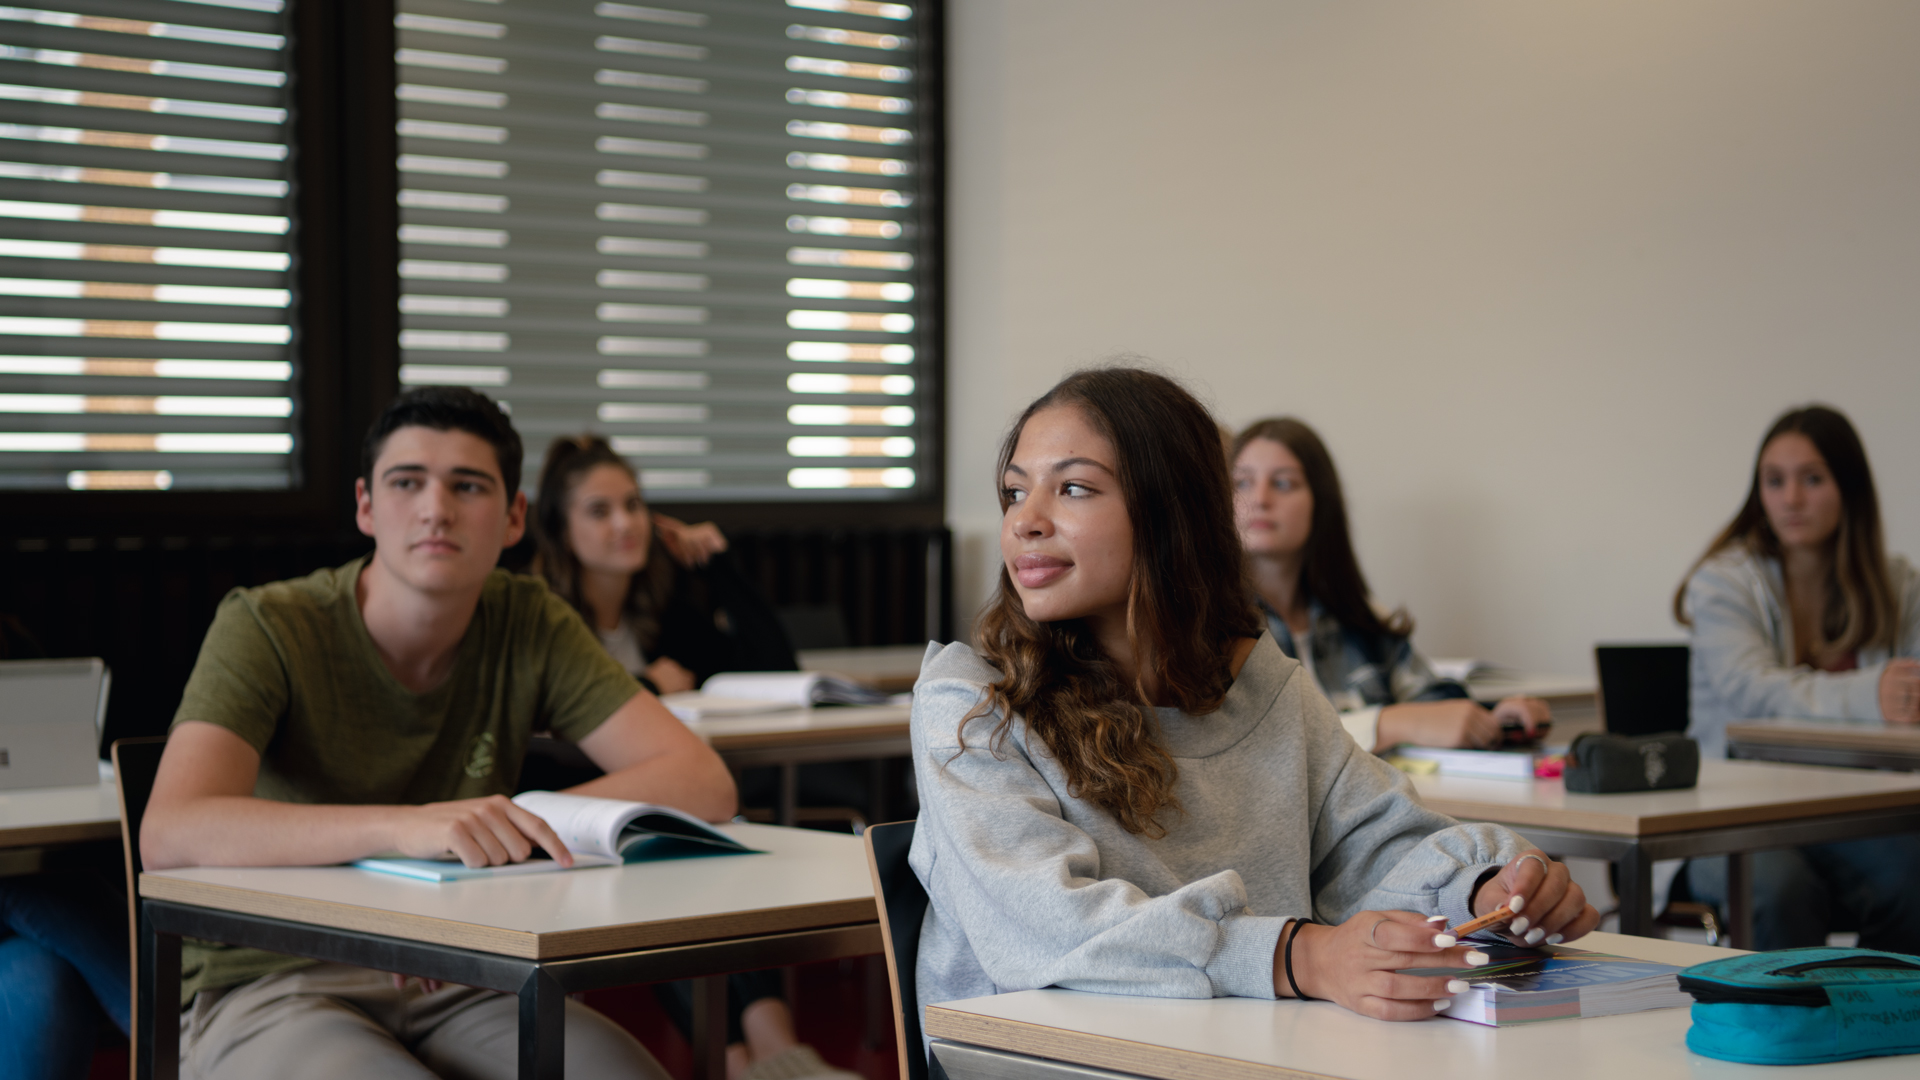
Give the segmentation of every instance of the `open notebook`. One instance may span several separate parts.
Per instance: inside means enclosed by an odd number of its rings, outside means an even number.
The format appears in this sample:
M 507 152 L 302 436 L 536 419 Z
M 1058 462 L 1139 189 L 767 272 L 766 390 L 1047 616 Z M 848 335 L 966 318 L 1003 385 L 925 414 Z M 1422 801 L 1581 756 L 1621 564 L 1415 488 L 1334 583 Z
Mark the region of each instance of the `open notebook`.
M 747 715 L 823 705 L 873 705 L 887 703 L 890 695 L 865 684 L 835 675 L 816 672 L 735 672 L 713 675 L 700 690 L 664 695 L 661 701 L 682 721 L 717 717 Z
M 758 853 L 716 829 L 672 807 L 544 791 L 528 791 L 514 797 L 515 804 L 546 821 L 574 856 L 574 869 L 698 855 Z M 551 858 L 539 857 L 500 866 L 470 868 L 451 855 L 434 860 L 382 855 L 355 861 L 352 865 L 365 869 L 440 882 L 567 870 Z

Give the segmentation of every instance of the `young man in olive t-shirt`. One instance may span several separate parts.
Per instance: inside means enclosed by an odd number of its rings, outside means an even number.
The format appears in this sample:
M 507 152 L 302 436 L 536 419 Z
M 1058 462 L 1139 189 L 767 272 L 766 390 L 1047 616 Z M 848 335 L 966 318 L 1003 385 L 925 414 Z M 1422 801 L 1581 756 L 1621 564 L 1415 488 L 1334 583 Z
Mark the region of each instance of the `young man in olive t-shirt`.
M 507 800 L 534 729 L 577 743 L 607 774 L 573 791 L 672 805 L 712 821 L 734 812 L 734 784 L 719 758 L 613 662 L 574 612 L 537 580 L 494 569 L 500 552 L 523 534 L 527 502 L 518 490 L 521 440 L 492 401 L 472 391 L 430 387 L 403 394 L 368 432 L 356 493 L 358 526 L 376 541 L 373 555 L 299 579 L 232 592 L 219 607 L 174 722 L 139 840 L 147 866 L 334 864 L 389 850 L 422 857 L 453 853 L 472 867 L 524 860 L 536 845 L 571 861 L 551 828 Z M 383 973 L 216 945 L 190 943 L 183 956 L 182 1073 L 190 1077 L 509 1077 L 515 1075 L 518 1004 L 514 997 L 470 988 L 425 985 Z M 663 1077 L 658 1064 L 623 1030 L 579 1003 L 568 1001 L 566 1058 L 570 1076 Z

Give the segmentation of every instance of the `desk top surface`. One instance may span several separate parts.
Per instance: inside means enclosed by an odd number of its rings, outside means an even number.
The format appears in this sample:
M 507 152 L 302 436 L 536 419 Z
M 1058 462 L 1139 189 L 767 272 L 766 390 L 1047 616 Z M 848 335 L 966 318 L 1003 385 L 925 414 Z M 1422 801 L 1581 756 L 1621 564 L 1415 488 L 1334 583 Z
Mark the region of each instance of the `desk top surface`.
M 866 737 L 885 733 L 906 734 L 911 713 L 910 705 L 888 705 L 872 706 L 832 706 L 729 717 L 711 717 L 689 722 L 688 727 L 720 751 L 780 743 L 813 742 Z
M 0 790 L 0 847 L 26 847 L 47 844 L 118 838 L 120 814 L 116 787 L 110 773 L 96 784 L 67 787 Z
M 1270 1080 L 1329 1076 L 1349 1080 L 1540 1080 L 1541 1076 L 1647 1080 L 1725 1080 L 1782 1076 L 1780 1071 L 1695 1056 L 1683 1046 L 1690 1013 L 1681 1007 L 1618 1016 L 1549 1022 L 1501 1029 L 1441 1018 L 1416 1023 L 1391 1023 L 1365 1018 L 1330 1002 L 1267 1001 L 1245 998 L 1185 1000 L 1120 996 L 1049 988 L 929 1006 L 926 1030 L 935 1037 L 1169 1080 Z M 1575 945 L 1682 966 L 1732 954 L 1729 950 L 1596 932 Z M 1914 1059 L 1893 1057 L 1794 1068 L 1793 1080 L 1890 1080 L 1913 1076 Z
M 1477 675 L 1468 680 L 1467 685 L 1470 695 L 1476 700 L 1493 700 L 1522 695 L 1544 698 L 1592 698 L 1597 692 L 1597 682 L 1591 677 L 1517 671 L 1497 670 Z
M 1871 750 L 1920 751 L 1920 725 L 1903 725 L 1869 720 L 1783 719 L 1763 719 L 1730 723 L 1727 728 L 1729 741 L 1763 743 L 1780 745 Z
M 1920 805 L 1920 775 L 1744 761 L 1703 760 L 1697 786 L 1692 789 L 1599 795 L 1567 793 L 1561 780 L 1508 781 L 1437 775 L 1412 777 L 1415 788 L 1425 805 L 1451 816 L 1521 826 L 1569 829 L 1627 836 L 1645 836 L 1885 808 Z
M 854 836 L 760 825 L 728 825 L 721 828 L 765 854 L 714 856 L 435 884 L 351 867 L 236 868 L 202 867 L 143 873 L 140 890 L 147 897 L 361 932 L 388 935 L 525 958 L 540 959 L 666 946 L 874 921 L 876 913 L 863 846 Z

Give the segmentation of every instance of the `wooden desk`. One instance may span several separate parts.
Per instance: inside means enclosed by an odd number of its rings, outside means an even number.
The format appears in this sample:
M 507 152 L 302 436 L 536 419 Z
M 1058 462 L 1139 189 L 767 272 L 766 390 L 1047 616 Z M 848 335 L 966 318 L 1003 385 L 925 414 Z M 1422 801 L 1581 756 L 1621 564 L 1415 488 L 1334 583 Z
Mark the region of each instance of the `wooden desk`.
M 1408 1080 L 1538 1080 L 1545 1075 L 1568 1080 L 1779 1080 L 1783 1070 L 1702 1058 L 1684 1048 L 1689 1011 L 1679 1007 L 1618 1016 L 1549 1022 L 1498 1029 L 1440 1018 L 1416 1023 L 1390 1023 L 1368 1019 L 1329 1002 L 1264 1001 L 1244 998 L 1189 1000 L 1132 997 L 1049 989 L 947 1003 L 926 1009 L 926 1031 L 935 1038 L 934 1051 L 951 1080 L 1118 1080 L 1119 1074 L 1168 1080 Z M 1685 966 L 1730 954 L 1726 949 L 1609 934 L 1592 934 L 1575 945 Z M 1884 1057 L 1791 1069 L 1792 1080 L 1906 1080 L 1913 1075 L 1914 1058 Z
M 1553 855 L 1594 857 L 1611 860 L 1619 867 L 1620 927 L 1625 934 L 1653 934 L 1651 863 L 1657 860 L 1721 854 L 1730 855 L 1730 937 L 1736 945 L 1752 941 L 1747 888 L 1748 852 L 1920 830 L 1920 776 L 1809 766 L 1711 760 L 1702 762 L 1698 786 L 1686 790 L 1600 795 L 1569 794 L 1560 780 L 1499 781 L 1435 775 L 1411 778 L 1420 798 L 1430 808 L 1463 820 L 1493 821 L 1513 828 Z
M 1909 771 L 1920 770 L 1920 725 L 1896 725 L 1878 721 L 1848 720 L 1772 719 L 1730 723 L 1727 728 L 1729 756 L 1741 759 Z
M 927 643 L 859 648 L 799 650 L 797 656 L 800 669 L 842 675 L 872 684 L 883 690 L 898 692 L 910 690 L 917 680 Z
M 617 985 L 696 977 L 878 953 L 882 948 L 863 848 L 853 837 L 765 826 L 731 825 L 722 828 L 768 854 L 709 857 L 440 884 L 351 868 L 191 868 L 144 874 L 139 996 L 141 1076 L 177 1077 L 181 936 L 218 941 L 519 994 L 521 1004 L 520 1078 L 559 1080 L 563 1067 L 563 1000 L 567 993 Z M 696 1010 L 696 1050 L 711 1077 L 724 1076 L 724 978 L 704 979 Z
M 97 784 L 69 787 L 0 790 L 0 849 L 103 840 L 118 840 L 120 835 L 120 814 L 116 785 L 108 772 Z
M 708 742 L 733 770 L 768 765 L 780 767 L 779 823 L 790 825 L 795 821 L 799 765 L 818 762 L 876 760 L 910 755 L 909 721 L 912 707 L 905 705 L 876 706 L 833 706 L 736 717 L 702 719 L 688 723 L 689 728 Z

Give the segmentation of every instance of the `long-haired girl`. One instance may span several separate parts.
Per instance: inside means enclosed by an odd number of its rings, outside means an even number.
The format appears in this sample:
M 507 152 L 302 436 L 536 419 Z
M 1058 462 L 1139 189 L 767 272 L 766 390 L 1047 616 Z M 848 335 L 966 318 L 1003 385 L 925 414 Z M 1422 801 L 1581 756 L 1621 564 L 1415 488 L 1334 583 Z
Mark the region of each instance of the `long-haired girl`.
M 1314 996 L 1384 1020 L 1429 1017 L 1449 1004 L 1449 978 L 1396 974 L 1405 967 L 1483 963 L 1486 956 L 1438 931 L 1506 904 L 1523 913 L 1511 929 L 1523 941 L 1575 939 L 1599 920 L 1565 870 L 1499 826 L 1458 824 L 1419 805 L 1405 777 L 1355 744 L 1300 670 L 1265 634 L 1248 601 L 1221 443 L 1208 411 L 1172 380 L 1144 370 L 1113 368 L 1077 372 L 1031 405 L 1008 434 L 997 467 L 1003 513 L 999 591 L 977 624 L 977 647 L 930 648 L 915 694 L 912 738 L 922 807 L 910 861 L 931 897 L 919 948 L 920 1004 L 1043 986 L 1156 996 Z

